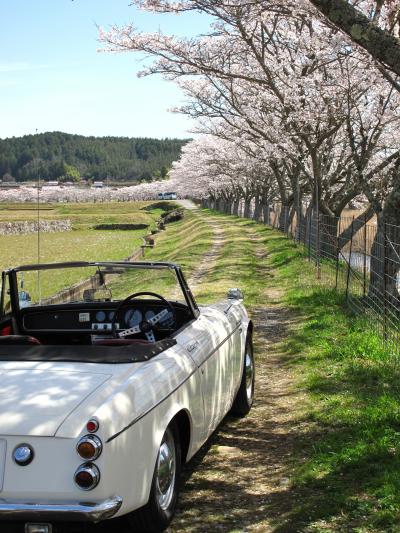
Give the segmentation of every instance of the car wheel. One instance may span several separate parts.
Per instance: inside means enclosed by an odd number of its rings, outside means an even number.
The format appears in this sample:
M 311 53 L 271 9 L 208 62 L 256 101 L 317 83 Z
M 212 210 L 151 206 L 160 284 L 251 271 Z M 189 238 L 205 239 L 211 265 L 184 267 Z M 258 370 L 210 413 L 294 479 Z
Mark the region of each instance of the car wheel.
M 152 481 L 151 489 L 148 503 L 140 509 L 131 513 L 127 517 L 129 522 L 132 527 L 132 532 L 160 533 L 166 529 L 172 520 L 175 510 L 179 489 L 179 482 L 181 470 L 181 450 L 178 427 L 173 421 L 165 431 L 158 453 Z
M 248 335 L 246 341 L 244 355 L 243 371 L 240 385 L 231 409 L 231 414 L 238 416 L 243 416 L 247 415 L 251 408 L 254 400 L 255 366 L 254 361 L 253 348 L 251 335 Z

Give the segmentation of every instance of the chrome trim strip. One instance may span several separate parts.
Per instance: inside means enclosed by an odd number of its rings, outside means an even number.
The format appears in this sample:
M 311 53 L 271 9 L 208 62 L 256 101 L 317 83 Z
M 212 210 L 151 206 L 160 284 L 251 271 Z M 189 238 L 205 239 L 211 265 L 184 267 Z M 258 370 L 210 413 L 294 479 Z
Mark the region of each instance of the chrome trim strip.
M 100 502 L 72 502 L 60 503 L 56 502 L 36 503 L 31 503 L 16 501 L 14 502 L 0 499 L 0 520 L 29 520 L 70 521 L 75 521 L 98 522 L 113 517 L 121 507 L 123 501 L 121 497 L 116 496 Z
M 146 411 L 131 421 L 129 424 L 106 440 L 106 443 L 109 443 L 131 427 L 136 423 L 143 418 L 162 403 L 172 395 L 194 375 L 198 369 L 202 367 L 215 352 L 220 349 L 223 344 L 236 332 L 241 324 L 240 320 L 236 325 L 234 329 L 228 334 L 226 338 L 222 341 L 208 354 L 207 358 L 202 361 L 199 367 L 195 370 L 188 376 L 166 396 Z

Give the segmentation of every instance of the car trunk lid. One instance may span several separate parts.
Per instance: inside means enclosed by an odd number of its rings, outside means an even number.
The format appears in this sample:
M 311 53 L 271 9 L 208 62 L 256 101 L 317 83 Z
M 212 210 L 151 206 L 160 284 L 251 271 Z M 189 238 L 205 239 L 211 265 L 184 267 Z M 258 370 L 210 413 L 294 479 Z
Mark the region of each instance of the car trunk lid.
M 86 371 L 75 369 L 66 369 L 64 365 L 49 364 L 38 369 L 29 364 L 21 364 L 12 366 L 6 364 L 0 365 L 0 435 L 53 436 L 66 417 L 91 394 L 99 387 L 108 380 L 111 375 L 100 371 Z

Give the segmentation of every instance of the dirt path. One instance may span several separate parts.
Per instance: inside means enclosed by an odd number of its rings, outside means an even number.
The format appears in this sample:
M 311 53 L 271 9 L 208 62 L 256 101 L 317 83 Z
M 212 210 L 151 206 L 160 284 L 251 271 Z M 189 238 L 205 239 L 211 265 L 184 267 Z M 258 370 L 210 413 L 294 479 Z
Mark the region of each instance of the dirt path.
M 209 251 L 205 253 L 199 265 L 189 279 L 188 284 L 194 294 L 203 279 L 213 271 L 216 262 L 224 243 L 224 230 L 212 217 L 209 221 L 213 231 L 213 242 Z
M 284 524 L 284 515 L 292 511 L 296 499 L 290 488 L 290 460 L 297 443 L 297 438 L 302 429 L 298 424 L 293 406 L 301 400 L 301 393 L 293 392 L 293 377 L 287 364 L 287 355 L 281 351 L 280 345 L 289 327 L 295 327 L 295 318 L 281 303 L 282 292 L 274 287 L 265 291 L 267 305 L 251 309 L 251 316 L 255 326 L 255 346 L 257 362 L 256 398 L 254 407 L 246 418 L 239 420 L 228 417 L 209 441 L 184 470 L 185 480 L 177 513 L 169 532 L 201 533 L 210 532 L 242 533 L 295 532 L 290 522 Z M 254 254 L 261 259 L 268 253 L 261 239 L 249 230 L 248 235 L 254 243 Z M 210 250 L 210 257 L 214 257 L 223 243 L 221 228 L 214 228 L 217 236 L 214 249 Z M 212 222 L 218 226 L 218 219 Z

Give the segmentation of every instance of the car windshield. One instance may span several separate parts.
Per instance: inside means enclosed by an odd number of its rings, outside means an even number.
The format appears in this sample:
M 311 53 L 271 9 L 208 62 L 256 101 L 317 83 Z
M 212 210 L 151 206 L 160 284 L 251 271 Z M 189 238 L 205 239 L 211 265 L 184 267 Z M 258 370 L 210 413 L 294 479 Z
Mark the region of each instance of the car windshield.
M 87 266 L 67 266 L 61 265 L 56 268 L 46 268 L 36 269 L 32 266 L 27 270 L 17 271 L 17 278 L 20 308 L 38 305 L 49 305 L 76 302 L 89 302 L 122 300 L 135 292 L 151 292 L 159 294 L 168 300 L 184 302 L 184 297 L 174 269 L 168 266 L 162 267 L 152 265 L 140 266 L 132 264 L 127 265 L 115 264 L 99 264 Z

